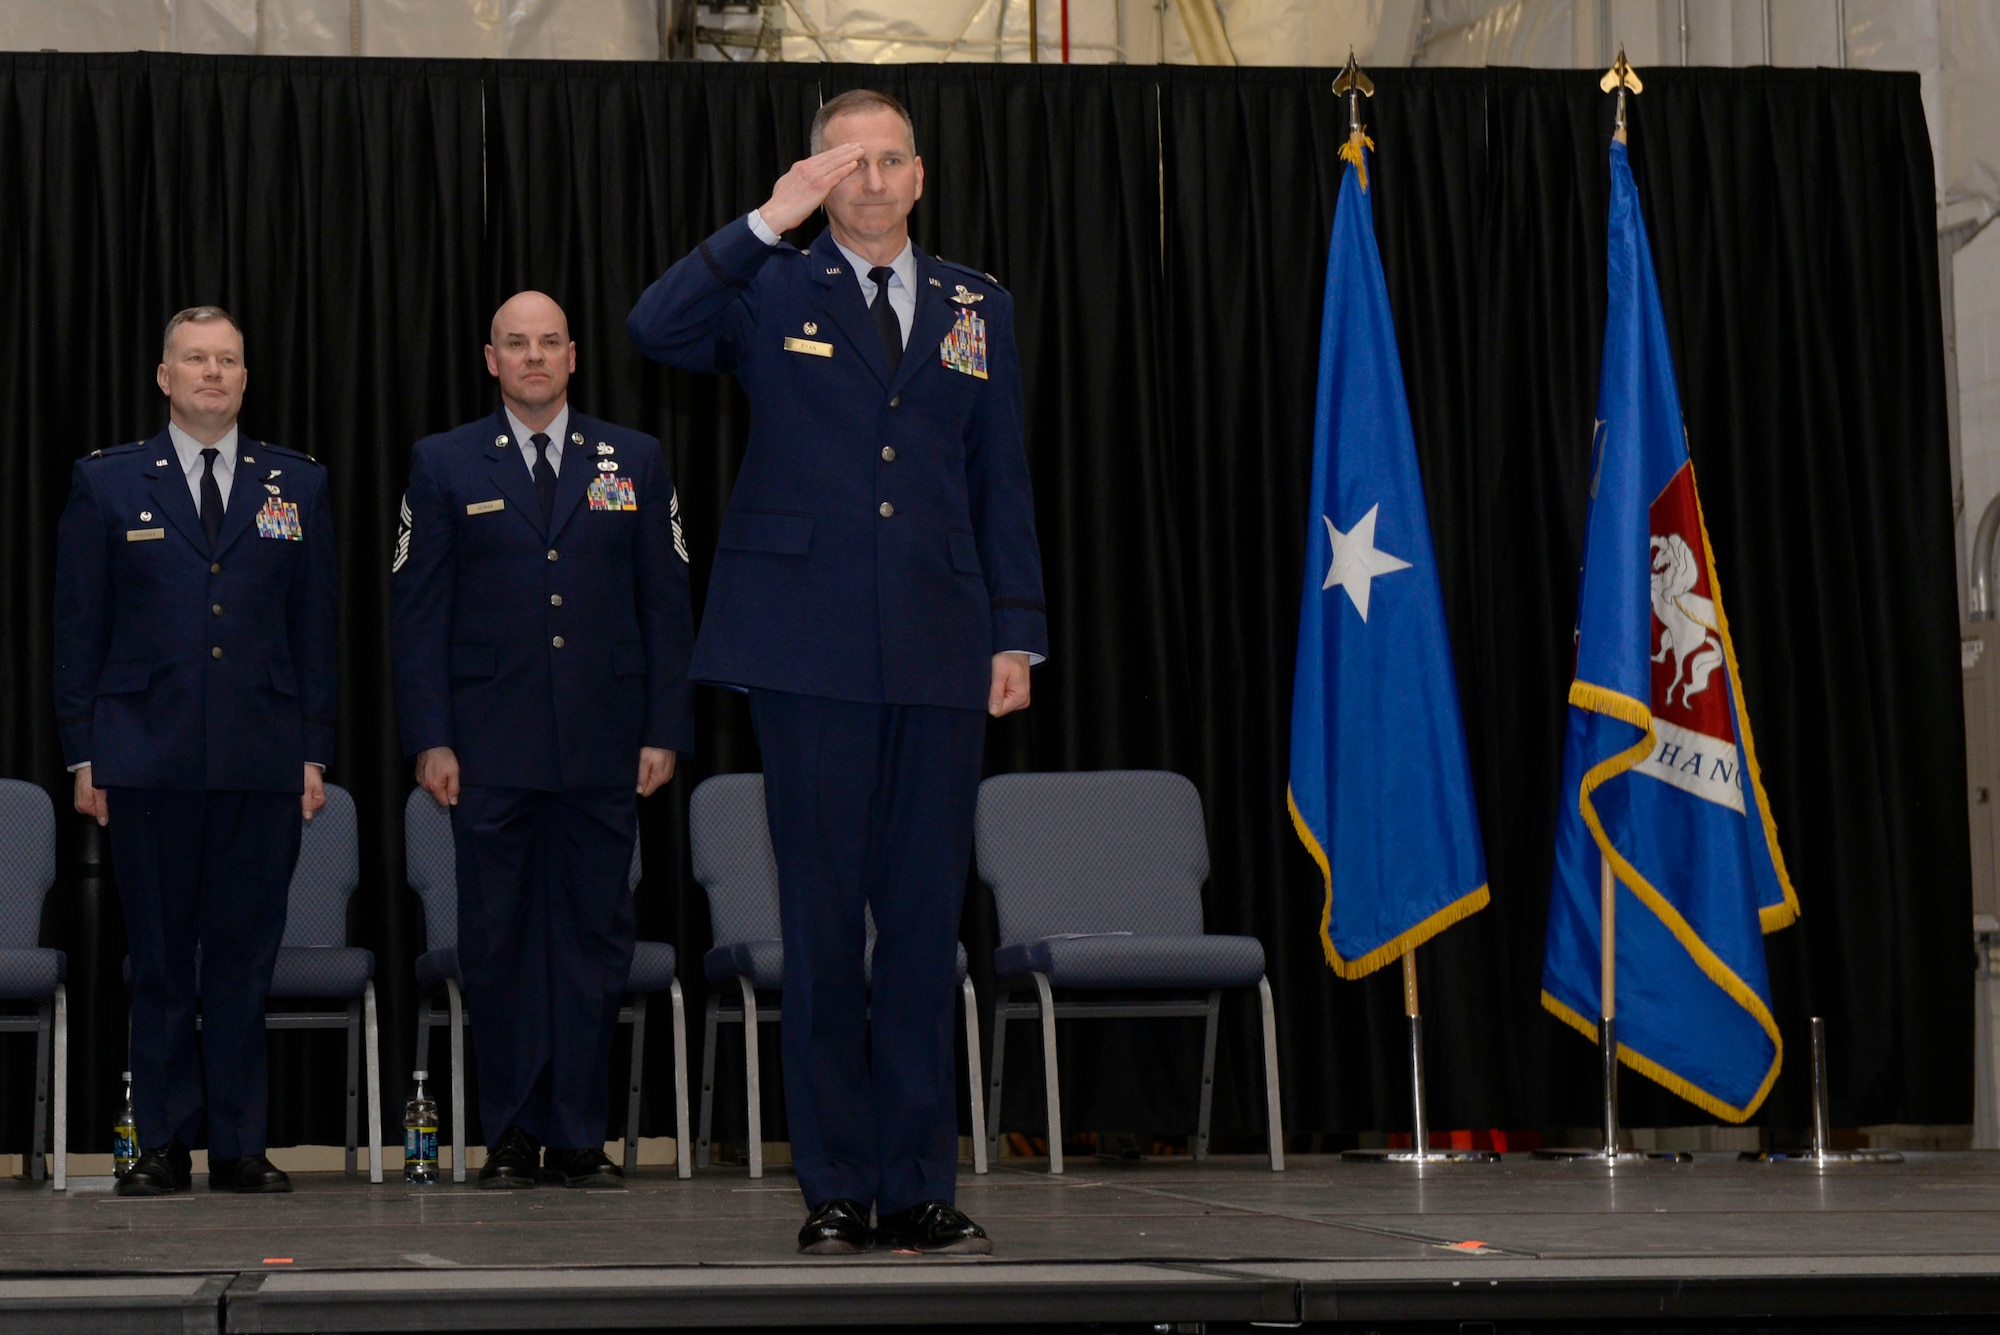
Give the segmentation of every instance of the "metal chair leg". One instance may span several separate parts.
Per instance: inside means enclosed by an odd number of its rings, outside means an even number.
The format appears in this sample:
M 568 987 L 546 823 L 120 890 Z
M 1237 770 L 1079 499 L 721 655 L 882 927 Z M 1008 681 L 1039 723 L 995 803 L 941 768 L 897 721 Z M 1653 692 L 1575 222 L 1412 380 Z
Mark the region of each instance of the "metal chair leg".
M 698 1166 L 704 1169 L 710 1167 L 710 1156 L 719 995 L 712 991 L 707 1000 L 705 1010 L 705 1036 L 703 1060 L 701 1105 L 698 1135 Z
M 356 1171 L 357 1163 L 360 1070 L 361 1006 L 358 998 L 347 1002 L 347 1016 L 345 1028 L 346 1046 L 345 1170 L 350 1176 Z
M 1061 1117 L 1056 1040 L 1055 1009 L 1051 987 L 1045 974 L 1037 972 L 1032 975 L 1037 990 L 1042 1032 L 1045 1070 L 1045 1094 L 1048 1128 L 1049 1172 L 1052 1176 L 1064 1173 Z
M 749 1172 L 750 1178 L 759 1179 L 763 1176 L 763 1156 L 761 1114 L 761 1089 L 757 1002 L 750 978 L 739 977 L 737 981 L 741 992 L 744 1013 Z
M 987 1150 L 989 1161 L 997 1160 L 1002 1102 L 1002 1091 L 1006 1054 L 1006 1042 L 1010 1016 L 1008 1010 L 1012 1000 L 1012 991 L 1002 991 L 996 997 L 991 1067 L 988 1089 Z
M 449 1016 L 450 1055 L 452 1066 L 451 1078 L 453 1179 L 456 1184 L 466 1181 L 465 1125 L 467 1112 L 465 1101 L 464 1062 L 464 1010 L 462 996 L 454 980 L 446 979 L 446 988 Z
M 418 1013 L 416 1038 L 414 1046 L 415 1056 L 414 1070 L 428 1070 L 429 1063 L 430 1031 L 433 1027 L 434 1000 L 429 994 L 420 998 L 420 1008 Z
M 53 1129 L 53 1191 L 61 1192 L 67 1189 L 67 1146 L 68 1032 L 66 990 L 59 983 L 53 995 L 54 1049 Z
M 52 998 L 37 1003 L 36 1092 L 31 1147 L 25 1161 L 32 1181 L 43 1181 L 47 1173 L 44 1156 L 49 1126 L 49 1111 L 54 1003 Z
M 961 991 L 965 1015 L 965 1031 L 967 1062 L 967 1081 L 971 1126 L 971 1137 L 975 1175 L 983 1175 L 989 1171 L 979 1036 L 977 999 L 971 978 L 961 979 Z
M 367 1100 L 369 1133 L 370 1183 L 379 1184 L 383 1181 L 383 1158 L 382 1093 L 379 1054 L 379 1030 L 376 993 L 371 979 L 365 983 L 363 996 L 366 1052 Z
M 631 999 L 633 1017 L 630 1058 L 628 1066 L 628 1094 L 625 1127 L 624 1170 L 629 1174 L 637 1172 L 638 1162 L 639 1118 L 644 1058 L 644 1044 L 647 996 L 636 993 Z
M 1268 1149 L 1271 1171 L 1284 1171 L 1285 1165 L 1274 999 L 1267 977 L 1260 976 L 1258 983 L 1262 1015 L 1262 1030 L 1267 1106 Z
M 693 1175 L 690 1153 L 686 1018 L 683 993 L 677 979 L 671 982 L 669 991 L 673 1032 L 674 1062 L 676 1159 L 677 1177 L 687 1179 Z
M 1216 1048 L 1219 1024 L 1220 990 L 1209 992 L 1206 1013 L 1204 1051 L 1202 1068 L 1198 1125 L 1192 1157 L 1197 1162 L 1205 1161 L 1208 1156 Z

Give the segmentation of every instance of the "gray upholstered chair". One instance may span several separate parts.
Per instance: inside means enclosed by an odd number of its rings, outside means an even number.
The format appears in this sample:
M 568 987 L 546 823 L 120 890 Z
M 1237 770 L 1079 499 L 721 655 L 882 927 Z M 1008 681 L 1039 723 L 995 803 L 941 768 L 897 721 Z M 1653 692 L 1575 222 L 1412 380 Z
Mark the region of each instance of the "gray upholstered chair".
M 37 1041 L 33 1138 L 27 1166 L 33 1180 L 45 1178 L 44 1145 L 50 1145 L 54 1191 L 67 1190 L 67 1065 L 66 954 L 38 945 L 44 900 L 55 879 L 56 833 L 53 803 L 39 786 L 15 780 L 0 780 L 0 1002 L 33 1002 L 34 1014 L 0 1014 L 0 1033 L 35 1033 Z
M 416 1069 L 427 1069 L 431 1028 L 448 1026 L 451 1061 L 450 1113 L 453 1181 L 466 1180 L 464 1136 L 464 1028 L 468 1022 L 457 950 L 456 856 L 449 816 L 422 788 L 411 791 L 405 806 L 406 873 L 411 887 L 424 906 L 427 950 L 414 965 L 423 1000 L 418 1014 Z M 618 1023 L 631 1025 L 624 1162 L 628 1174 L 638 1168 L 638 1138 L 648 997 L 665 991 L 670 998 L 674 1053 L 677 1176 L 687 1179 L 693 1173 L 689 1150 L 685 1012 L 675 948 L 667 943 L 637 940 Z M 643 876 L 640 851 L 636 841 L 628 873 L 628 889 L 635 891 Z
M 1203 928 L 1201 889 L 1210 872 L 1202 808 L 1194 786 L 1180 775 L 1152 770 L 1000 775 L 982 782 L 976 818 L 976 854 L 980 877 L 993 891 L 1002 945 L 995 951 L 996 1000 L 989 1103 L 996 1151 L 1008 1021 L 1038 1018 L 1041 1024 L 1051 1174 L 1064 1171 L 1055 1021 L 1062 1018 L 1205 1017 L 1206 1031 L 1194 1158 L 1206 1159 L 1221 991 L 1254 986 L 1261 997 L 1270 1165 L 1274 1172 L 1284 1168 L 1274 1008 L 1261 944 L 1255 937 L 1208 935 Z M 1137 991 L 1201 993 L 1194 998 L 1127 999 L 1103 994 Z
M 372 979 L 375 962 L 372 951 L 347 944 L 347 907 L 360 882 L 357 818 L 352 797 L 344 788 L 326 783 L 324 808 L 302 827 L 300 850 L 289 885 L 285 925 L 266 1000 L 340 1002 L 339 1008 L 266 1010 L 266 1027 L 273 1030 L 340 1029 L 346 1031 L 346 1172 L 357 1171 L 364 1047 L 371 1183 L 382 1182 L 382 1128 L 377 1009 Z M 123 964 L 123 978 L 129 990 L 132 979 L 129 956 Z M 196 973 L 200 975 L 200 950 L 197 946 Z
M 710 907 L 713 947 L 704 955 L 704 972 L 712 986 L 706 1008 L 698 1162 L 708 1167 L 718 1026 L 722 1024 L 743 1025 L 750 1177 L 763 1174 L 758 1025 L 782 1020 L 782 999 L 774 1006 L 760 1003 L 758 993 L 771 997 L 781 992 L 783 969 L 778 877 L 769 831 L 761 773 L 713 776 L 697 787 L 690 800 L 690 842 L 695 877 L 706 892 Z M 964 1004 L 968 1086 L 975 1174 L 989 1171 L 976 996 L 968 974 L 963 944 L 957 946 L 956 981 Z M 864 968 L 871 971 L 875 929 L 869 913 Z

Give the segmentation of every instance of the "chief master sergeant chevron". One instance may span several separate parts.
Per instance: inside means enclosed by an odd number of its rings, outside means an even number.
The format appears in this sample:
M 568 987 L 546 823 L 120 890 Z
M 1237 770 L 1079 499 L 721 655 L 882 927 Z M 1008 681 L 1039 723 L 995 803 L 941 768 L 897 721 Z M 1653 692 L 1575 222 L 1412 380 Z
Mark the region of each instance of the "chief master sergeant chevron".
M 268 1092 L 264 1006 L 280 945 L 302 824 L 325 802 L 320 768 L 333 758 L 337 680 L 337 570 L 325 470 L 306 455 L 249 439 L 236 425 L 247 381 L 241 330 L 219 306 L 182 310 L 167 323 L 156 381 L 170 403 L 170 425 L 146 442 L 104 450 L 79 462 L 58 531 L 54 683 L 62 748 L 75 777 L 75 806 L 106 826 L 127 927 L 132 975 L 131 1063 L 141 1157 L 116 1186 L 119 1195 L 166 1195 L 189 1187 L 190 1145 L 206 1120 L 211 1189 L 289 1192 L 289 1179 L 265 1157 Z
M 927 1252 L 989 1252 L 987 1235 L 954 1206 L 957 1149 L 951 1032 L 956 944 L 988 711 L 996 717 L 1028 705 L 1030 665 L 1047 653 L 1046 619 L 1022 431 L 1022 398 L 1009 295 L 981 272 L 938 261 L 910 243 L 907 218 L 924 182 L 907 111 L 881 93 L 853 91 L 823 104 L 812 125 L 812 157 L 793 165 L 761 207 L 708 238 L 646 291 L 627 322 L 636 344 L 653 359 L 693 370 L 734 373 L 754 406 L 750 440 L 722 528 L 692 672 L 697 680 L 746 688 L 764 762 L 767 813 L 779 872 L 784 955 L 782 1052 L 793 1161 L 810 1215 L 798 1238 L 803 1252 L 859 1252 L 874 1244 Z M 829 226 L 804 253 L 778 240 L 824 204 Z M 864 965 L 864 905 L 876 922 L 871 1011 Z

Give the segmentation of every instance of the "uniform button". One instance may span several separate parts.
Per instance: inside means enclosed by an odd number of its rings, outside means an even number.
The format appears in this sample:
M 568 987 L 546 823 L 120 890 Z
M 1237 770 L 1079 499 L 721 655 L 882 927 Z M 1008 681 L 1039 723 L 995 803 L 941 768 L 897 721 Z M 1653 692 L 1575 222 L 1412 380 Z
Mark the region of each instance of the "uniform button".
M 559 594 L 552 594 L 550 597 L 550 602 L 552 606 L 559 607 L 563 605 L 563 597 Z
M 881 457 L 884 462 L 893 463 L 897 456 L 895 449 L 891 446 L 885 446 L 881 449 Z
M 559 649 L 564 648 L 564 638 L 559 635 L 552 638 L 552 644 L 554 648 Z
M 551 562 L 556 562 L 559 558 L 559 553 L 554 549 L 550 549 L 547 554 L 547 560 Z
M 212 614 L 219 617 L 223 614 L 223 609 L 221 604 L 214 604 L 211 608 Z
M 211 648 L 211 655 L 212 659 L 220 660 L 223 656 L 223 649 L 219 646 Z
M 892 503 L 885 501 L 878 506 L 878 512 L 883 519 L 892 518 L 895 513 L 895 509 Z
M 210 569 L 210 574 L 219 574 L 223 571 L 220 563 L 212 563 Z
M 890 401 L 889 406 L 892 408 L 896 408 L 900 407 L 901 400 L 899 395 L 893 397 Z

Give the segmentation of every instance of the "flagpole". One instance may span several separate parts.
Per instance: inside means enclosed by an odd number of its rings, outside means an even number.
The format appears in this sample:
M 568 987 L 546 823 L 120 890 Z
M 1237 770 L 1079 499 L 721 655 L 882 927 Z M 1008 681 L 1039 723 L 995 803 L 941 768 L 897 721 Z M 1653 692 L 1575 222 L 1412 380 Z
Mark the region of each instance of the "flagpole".
M 1822 1017 L 1814 1016 L 1810 1018 L 1811 1034 L 1812 1124 L 1809 1153 L 1798 1154 L 1779 1151 L 1743 1152 L 1737 1157 L 1745 1161 L 1804 1164 L 1819 1168 L 1840 1164 L 1875 1164 L 1904 1162 L 1904 1156 L 1898 1151 L 1869 1149 L 1835 1150 L 1830 1148 L 1830 1141 L 1824 1023 Z
M 1416 947 L 1412 946 L 1401 955 L 1404 1003 L 1409 1034 L 1414 1125 L 1413 1142 L 1410 1150 L 1359 1149 L 1342 1152 L 1342 1159 L 1371 1162 L 1416 1163 L 1498 1162 L 1500 1156 L 1493 1151 L 1467 1148 L 1431 1148 L 1429 1135 L 1422 1033 L 1423 1029 L 1415 960 Z
M 1600 852 L 1601 992 L 1600 1043 L 1602 1067 L 1604 1140 L 1603 1150 L 1605 1159 L 1615 1159 L 1618 1153 L 1617 1067 L 1615 1034 L 1616 942 L 1616 909 L 1615 880 L 1608 857 Z

